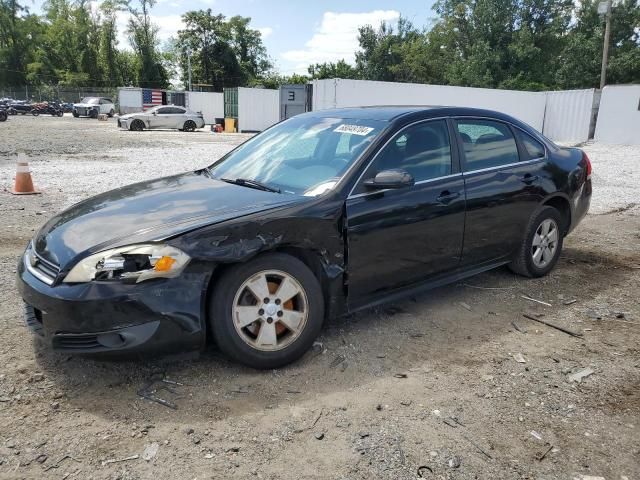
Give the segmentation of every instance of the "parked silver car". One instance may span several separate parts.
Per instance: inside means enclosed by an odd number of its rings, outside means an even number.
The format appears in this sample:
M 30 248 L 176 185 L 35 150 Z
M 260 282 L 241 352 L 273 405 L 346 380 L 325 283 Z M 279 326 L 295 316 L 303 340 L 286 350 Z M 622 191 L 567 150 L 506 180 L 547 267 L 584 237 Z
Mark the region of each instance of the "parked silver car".
M 204 127 L 205 122 L 202 114 L 192 112 L 181 106 L 168 105 L 154 107 L 142 112 L 133 113 L 124 115 L 118 118 L 118 127 L 134 131 L 141 131 L 145 129 L 177 129 L 183 131 L 193 132 L 196 128 L 200 128 Z

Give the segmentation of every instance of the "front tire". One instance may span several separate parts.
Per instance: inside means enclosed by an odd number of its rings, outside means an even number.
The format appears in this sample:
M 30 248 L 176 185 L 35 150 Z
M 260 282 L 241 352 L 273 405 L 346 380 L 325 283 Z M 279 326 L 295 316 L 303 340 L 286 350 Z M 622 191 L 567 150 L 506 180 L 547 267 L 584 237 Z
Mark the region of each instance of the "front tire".
M 115 112 L 112 108 L 108 114 L 108 117 L 111 118 L 114 116 Z
M 513 261 L 509 264 L 509 268 L 516 273 L 528 277 L 540 277 L 546 275 L 553 269 L 559 258 L 562 249 L 564 233 L 562 229 L 564 224 L 562 216 L 558 210 L 549 206 L 545 206 L 532 216 L 526 229 L 524 238 L 516 256 Z
M 8 116 L 6 112 L 4 111 L 0 111 L 0 122 L 2 122 L 6 121 Z
M 97 119 L 99 114 L 97 110 L 93 109 L 95 110 L 91 110 L 90 115 L 89 113 L 90 118 L 95 119 Z
M 32 109 L 30 113 L 34 116 L 39 116 L 39 111 L 35 109 Z
M 324 317 L 324 300 L 319 282 L 309 268 L 298 259 L 282 253 L 273 253 L 261 256 L 250 262 L 234 265 L 216 283 L 209 307 L 209 325 L 216 343 L 223 352 L 236 361 L 256 369 L 269 369 L 281 367 L 298 359 L 309 349 L 321 330 Z
M 80 116 L 78 112 L 74 111 L 73 110 L 72 114 L 74 118 L 78 118 Z
M 136 119 L 131 123 L 130 128 L 131 131 L 142 131 L 144 128 L 144 123 L 142 120 Z

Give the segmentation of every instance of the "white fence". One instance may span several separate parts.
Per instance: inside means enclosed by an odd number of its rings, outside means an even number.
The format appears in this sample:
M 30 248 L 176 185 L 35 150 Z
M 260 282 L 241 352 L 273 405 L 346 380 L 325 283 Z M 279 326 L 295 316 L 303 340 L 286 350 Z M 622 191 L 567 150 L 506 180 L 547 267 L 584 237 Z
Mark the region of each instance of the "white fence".
M 578 143 L 588 140 L 591 122 L 595 91 L 593 88 L 584 90 L 554 91 L 545 92 L 546 98 L 546 106 L 542 132 L 548 137 L 556 141 L 570 143 Z
M 223 93 L 205 92 L 186 92 L 186 107 L 193 112 L 202 112 L 206 124 L 211 124 L 215 123 L 215 118 L 224 118 L 224 97 Z
M 542 132 L 543 127 L 545 104 L 545 93 L 490 89 L 402 83 L 355 80 L 332 79 L 313 81 L 313 110 L 371 105 L 417 105 L 470 107 L 496 110 L 513 116 Z
M 238 126 L 241 131 L 261 131 L 280 121 L 279 114 L 279 90 L 251 88 L 246 88 L 238 87 Z
M 640 85 L 627 85 L 623 86 L 606 86 L 602 92 L 595 133 L 595 138 L 598 142 L 614 144 L 621 144 L 640 145 Z
M 543 92 L 534 92 L 401 83 L 355 80 L 332 79 L 313 81 L 313 110 L 347 107 L 385 105 L 415 105 L 452 106 L 482 108 L 503 112 L 523 121 L 554 140 L 562 142 L 582 142 L 588 140 L 593 107 L 594 89 L 586 90 Z

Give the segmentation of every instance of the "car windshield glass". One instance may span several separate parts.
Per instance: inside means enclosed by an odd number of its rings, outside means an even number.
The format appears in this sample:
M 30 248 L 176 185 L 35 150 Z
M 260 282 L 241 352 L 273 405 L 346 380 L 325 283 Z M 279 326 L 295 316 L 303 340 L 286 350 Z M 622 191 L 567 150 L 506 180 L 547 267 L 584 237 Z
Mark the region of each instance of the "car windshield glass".
M 81 103 L 88 104 L 97 104 L 99 103 L 99 99 L 95 97 L 86 97 L 82 99 Z
M 230 180 L 240 179 L 254 181 L 285 193 L 312 196 L 320 195 L 332 189 L 347 170 L 372 141 L 386 127 L 386 122 L 363 119 L 331 118 L 321 118 L 310 116 L 299 116 L 280 123 L 251 139 L 210 167 L 209 171 L 214 178 Z

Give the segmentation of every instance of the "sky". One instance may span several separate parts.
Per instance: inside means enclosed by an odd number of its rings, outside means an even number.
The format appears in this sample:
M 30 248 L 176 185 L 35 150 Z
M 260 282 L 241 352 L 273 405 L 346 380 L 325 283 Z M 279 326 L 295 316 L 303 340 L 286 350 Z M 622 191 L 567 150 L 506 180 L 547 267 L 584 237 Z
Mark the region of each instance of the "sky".
M 344 59 L 350 63 L 354 63 L 354 51 L 358 48 L 357 31 L 359 26 L 370 24 L 377 26 L 384 20 L 393 23 L 402 15 L 418 26 L 429 25 L 435 14 L 431 8 L 435 0 L 396 0 L 392 1 L 372 0 L 294 0 L 158 0 L 152 11 L 153 20 L 159 28 L 159 36 L 162 41 L 174 35 L 182 28 L 181 15 L 185 11 L 211 8 L 214 14 L 221 13 L 228 17 L 235 15 L 250 17 L 252 27 L 260 30 L 268 53 L 280 74 L 307 73 L 308 64 Z M 124 34 L 126 19 L 123 14 L 119 21 L 120 47 L 128 47 Z M 39 11 L 43 0 L 34 0 L 32 11 Z

